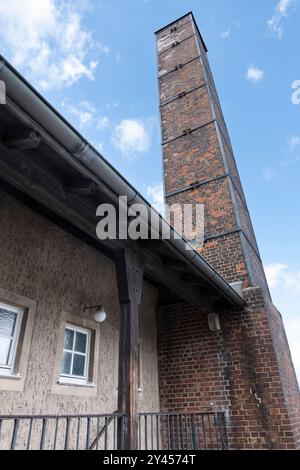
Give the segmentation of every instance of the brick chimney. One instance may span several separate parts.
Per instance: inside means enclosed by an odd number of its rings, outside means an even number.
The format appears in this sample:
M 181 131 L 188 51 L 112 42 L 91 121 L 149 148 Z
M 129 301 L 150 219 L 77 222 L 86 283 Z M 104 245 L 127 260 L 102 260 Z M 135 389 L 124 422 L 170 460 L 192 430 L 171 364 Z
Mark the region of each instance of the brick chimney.
M 202 203 L 205 207 L 205 246 L 198 250 L 215 269 L 230 283 L 243 282 L 243 287 L 260 286 L 268 296 L 268 288 L 255 236 L 226 125 L 207 57 L 207 49 L 194 19 L 193 14 L 189 13 L 177 21 L 157 32 L 157 48 L 159 68 L 159 81 L 165 190 L 166 204 Z
M 157 40 L 165 186 L 165 195 L 167 204 L 201 203 L 205 205 L 205 244 L 196 248 L 229 283 L 242 283 L 246 307 L 219 312 L 220 325 L 217 331 L 212 331 L 202 308 L 183 303 L 161 307 L 158 313 L 158 348 L 161 409 L 165 411 L 198 412 L 210 410 L 226 412 L 230 449 L 300 449 L 300 393 L 281 315 L 272 303 L 243 190 L 214 82 L 208 62 L 206 46 L 195 22 L 193 15 L 189 13 L 157 32 Z

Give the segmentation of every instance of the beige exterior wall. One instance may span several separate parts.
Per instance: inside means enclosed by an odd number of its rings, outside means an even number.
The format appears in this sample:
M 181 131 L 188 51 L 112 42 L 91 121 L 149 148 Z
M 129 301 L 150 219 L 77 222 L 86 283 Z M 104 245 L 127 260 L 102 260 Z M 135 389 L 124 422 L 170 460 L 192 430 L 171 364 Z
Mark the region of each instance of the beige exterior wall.
M 27 366 L 22 364 L 22 378 L 18 380 L 0 378 L 0 414 L 76 414 L 111 413 L 117 409 L 117 383 L 119 308 L 114 263 L 92 248 L 26 207 L 0 190 L 0 298 L 7 301 L 6 294 L 14 297 L 16 305 L 26 301 L 33 308 L 27 336 L 32 339 L 25 344 L 25 351 L 28 356 Z M 63 324 L 71 319 L 78 324 L 95 330 L 96 334 L 94 372 L 95 388 L 57 385 L 61 349 Z M 155 314 L 157 290 L 146 282 L 143 289 L 140 326 L 141 336 L 141 352 L 142 390 L 139 394 L 139 403 L 140 411 L 159 411 L 159 403 Z M 108 314 L 108 320 L 100 326 L 93 322 L 90 315 L 80 313 L 84 303 L 91 305 L 104 304 Z

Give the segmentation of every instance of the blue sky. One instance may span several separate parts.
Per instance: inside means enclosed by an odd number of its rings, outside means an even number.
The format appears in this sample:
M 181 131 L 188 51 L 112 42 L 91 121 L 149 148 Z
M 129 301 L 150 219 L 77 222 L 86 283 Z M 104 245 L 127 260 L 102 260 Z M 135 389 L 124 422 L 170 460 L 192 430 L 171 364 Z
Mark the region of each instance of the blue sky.
M 95 145 L 112 164 L 152 202 L 160 205 L 162 189 L 161 155 L 155 42 L 154 31 L 192 9 L 208 47 L 210 61 L 231 137 L 263 259 L 271 286 L 274 302 L 283 313 L 299 378 L 300 374 L 300 255 L 298 245 L 300 237 L 299 205 L 300 199 L 300 94 L 291 85 L 300 87 L 300 0 L 190 0 L 38 0 L 0 0 L 0 51 L 74 125 Z

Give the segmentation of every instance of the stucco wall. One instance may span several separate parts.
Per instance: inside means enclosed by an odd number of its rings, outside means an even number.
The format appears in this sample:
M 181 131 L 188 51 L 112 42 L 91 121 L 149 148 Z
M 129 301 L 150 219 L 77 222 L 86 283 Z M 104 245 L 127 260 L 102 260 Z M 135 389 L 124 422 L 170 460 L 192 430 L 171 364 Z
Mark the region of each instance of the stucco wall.
M 17 295 L 25 297 L 37 302 L 36 312 L 23 391 L 13 391 L 13 380 L 10 387 L 4 386 L 8 382 L 0 378 L 0 414 L 52 414 L 107 413 L 114 412 L 117 408 L 117 383 L 119 308 L 114 263 L 92 248 L 25 206 L 1 190 L 0 195 L 0 288 Z M 60 330 L 64 312 L 83 317 L 80 309 L 84 303 L 91 305 L 104 304 L 108 314 L 108 320 L 100 326 L 99 342 L 98 361 L 98 377 L 95 389 L 56 386 L 55 364 Z M 159 411 L 159 403 L 157 365 L 155 312 L 157 291 L 146 282 L 143 288 L 140 329 L 141 333 L 141 359 L 143 392 L 139 394 L 140 411 Z

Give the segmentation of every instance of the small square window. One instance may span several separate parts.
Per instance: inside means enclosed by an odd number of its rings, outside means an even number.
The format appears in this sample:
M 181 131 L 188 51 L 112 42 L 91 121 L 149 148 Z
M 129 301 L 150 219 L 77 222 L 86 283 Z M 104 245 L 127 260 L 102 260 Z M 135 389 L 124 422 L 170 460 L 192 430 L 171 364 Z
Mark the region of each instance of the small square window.
M 89 358 L 90 354 L 91 332 L 82 328 L 68 324 L 66 327 L 64 335 L 64 346 L 61 364 L 61 369 L 60 376 L 65 381 L 69 383 L 88 383 Z
M 19 308 L 12 306 L 6 304 L 0 303 L 0 370 L 1 374 L 8 375 L 12 375 L 14 371 L 14 366 L 19 337 L 20 330 L 22 319 L 23 314 L 23 310 Z

